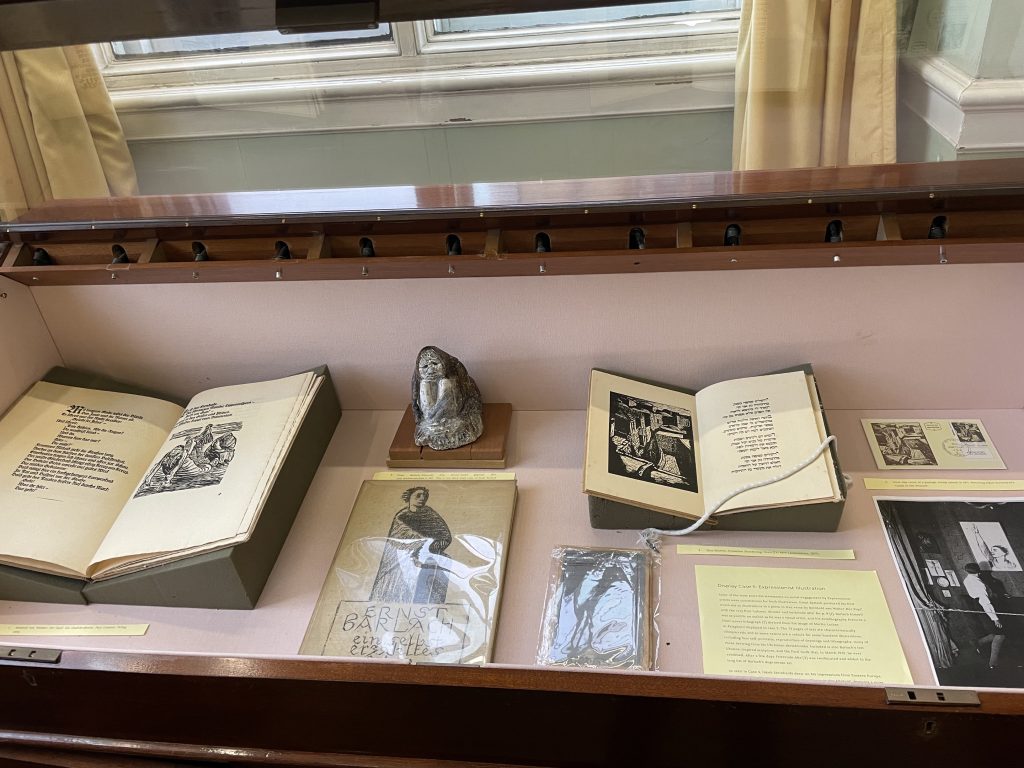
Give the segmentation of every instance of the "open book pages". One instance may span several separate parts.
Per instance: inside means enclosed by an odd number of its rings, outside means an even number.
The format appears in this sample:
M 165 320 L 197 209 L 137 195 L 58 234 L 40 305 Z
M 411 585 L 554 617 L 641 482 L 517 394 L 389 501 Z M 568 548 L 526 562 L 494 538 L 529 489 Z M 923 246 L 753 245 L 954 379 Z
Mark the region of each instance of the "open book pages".
M 312 399 L 324 378 L 313 373 L 305 373 L 281 379 L 209 390 L 194 397 L 172 429 L 95 554 L 88 576 L 100 580 L 247 541 Z
M 153 398 L 38 382 L 0 419 L 0 559 L 4 563 L 63 576 L 84 576 L 94 554 L 182 411 L 178 405 Z
M 828 436 L 812 374 L 798 371 L 732 380 L 710 385 L 696 394 L 595 370 L 591 379 L 583 492 L 610 500 L 690 519 L 698 518 L 738 488 L 780 475 L 808 459 Z M 718 514 L 842 499 L 842 492 L 831 453 L 826 450 L 816 461 L 790 477 L 737 495 L 721 507 Z
M 827 437 L 813 376 L 799 371 L 726 381 L 707 387 L 696 394 L 700 440 L 706 459 L 703 470 L 705 507 L 715 504 L 738 487 L 777 476 L 807 460 Z M 809 466 L 787 478 L 737 495 L 719 509 L 719 514 L 821 500 L 841 498 L 831 454 L 827 450 Z

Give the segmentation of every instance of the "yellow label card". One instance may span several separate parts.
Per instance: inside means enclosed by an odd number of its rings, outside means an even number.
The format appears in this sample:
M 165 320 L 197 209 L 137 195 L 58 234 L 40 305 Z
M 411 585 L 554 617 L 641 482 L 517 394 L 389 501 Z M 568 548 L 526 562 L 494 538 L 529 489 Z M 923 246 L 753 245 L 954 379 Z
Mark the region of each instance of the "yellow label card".
M 715 675 L 847 682 L 910 684 L 914 683 L 875 571 L 736 567 L 699 565 L 695 568 L 700 620 L 704 674 Z
M 515 472 L 490 472 L 472 471 L 462 472 L 440 471 L 380 471 L 373 474 L 373 480 L 433 480 L 437 481 L 454 480 L 516 480 Z
M 801 558 L 837 560 L 852 560 L 856 558 L 853 550 L 831 550 L 783 548 L 734 547 L 726 546 L 692 545 L 679 544 L 677 548 L 677 553 L 687 555 L 722 555 L 752 557 Z
M 1024 480 L 1004 479 L 985 480 L 973 479 L 957 479 L 879 478 L 864 477 L 864 483 L 866 490 L 945 490 L 968 491 L 1019 491 L 1024 490 Z
M 0 636 L 141 636 L 146 634 L 149 624 L 86 625 L 82 624 L 0 624 Z

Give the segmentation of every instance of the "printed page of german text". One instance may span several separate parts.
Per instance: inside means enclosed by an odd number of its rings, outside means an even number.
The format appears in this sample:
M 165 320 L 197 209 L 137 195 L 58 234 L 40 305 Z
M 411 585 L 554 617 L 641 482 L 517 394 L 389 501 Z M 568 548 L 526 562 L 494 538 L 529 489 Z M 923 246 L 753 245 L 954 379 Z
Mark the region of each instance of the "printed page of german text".
M 5 562 L 61 575 L 82 576 L 101 542 L 182 411 L 180 406 L 153 398 L 39 382 L 0 420 L 0 557 Z

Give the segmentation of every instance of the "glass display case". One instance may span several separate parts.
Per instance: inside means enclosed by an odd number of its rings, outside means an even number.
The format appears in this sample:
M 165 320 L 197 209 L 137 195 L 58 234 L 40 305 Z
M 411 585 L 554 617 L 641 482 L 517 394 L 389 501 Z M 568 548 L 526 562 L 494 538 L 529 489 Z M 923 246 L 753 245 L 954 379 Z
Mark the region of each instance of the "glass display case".
M 939 473 L 955 480 L 1024 481 L 1020 393 L 1024 359 L 1014 350 L 1024 272 L 1024 136 L 1010 118 L 1018 65 L 1003 3 L 887 2 L 886 50 L 868 61 L 886 123 L 840 119 L 840 141 L 820 137 L 822 162 L 793 166 L 788 117 L 741 151 L 733 143 L 774 112 L 750 99 L 738 111 L 736 92 L 773 93 L 750 58 L 766 66 L 749 25 L 765 4 L 701 1 L 604 8 L 602 3 L 566 3 L 556 14 L 511 15 L 509 4 L 375 5 L 368 26 L 361 3 L 343 3 L 348 29 L 300 14 L 283 46 L 264 21 L 186 21 L 102 41 L 88 22 L 58 39 L 68 71 L 56 76 L 35 47 L 12 44 L 35 2 L 0 4 L 7 90 L 0 100 L 11 162 L 0 202 L 0 409 L 6 409 L 55 364 L 97 373 L 185 399 L 202 390 L 328 365 L 344 412 L 255 610 L 0 601 L 0 757 L 14 761 L 76 766 L 99 760 L 364 765 L 674 765 L 683 759 L 850 764 L 885 758 L 971 763 L 979 750 L 1010 744 L 1024 701 L 1016 684 L 1016 639 L 1008 635 L 1002 672 L 990 676 L 965 635 L 952 665 L 980 665 L 973 684 L 941 687 L 865 479 L 878 476 L 861 418 L 981 418 L 1008 469 Z M 549 669 L 536 664 L 552 550 L 558 547 L 636 547 L 638 532 L 591 529 L 581 488 L 588 381 L 592 367 L 692 388 L 807 363 L 812 362 L 850 491 L 836 533 L 700 531 L 706 545 L 854 551 L 828 568 L 877 572 L 914 686 L 705 674 L 695 567 L 737 564 L 729 555 L 685 555 L 663 542 L 655 672 Z M 509 465 L 519 488 L 491 662 L 480 665 L 412 664 L 376 659 L 297 655 L 361 483 L 382 469 L 405 406 L 416 351 L 434 343 L 465 360 L 487 401 L 513 404 Z M 814 29 L 861 31 L 837 47 L 850 55 L 873 31 L 873 4 L 864 0 L 853 20 L 815 18 Z M 107 102 L 68 116 L 62 99 L 96 72 Z M 791 63 L 810 80 L 829 48 L 818 39 Z M 107 191 L 82 194 L 70 174 L 97 170 Z M 86 133 L 99 145 L 95 169 L 69 150 Z M 147 626 L 144 635 L 88 635 L 88 627 Z M 946 607 L 968 611 L 970 595 L 957 585 Z M 1003 573 L 1009 593 L 1024 596 L 1024 578 Z M 764 554 L 741 563 L 770 570 L 781 562 Z M 1003 490 L 970 492 L 980 499 L 1014 496 Z M 936 498 L 952 491 L 891 492 Z

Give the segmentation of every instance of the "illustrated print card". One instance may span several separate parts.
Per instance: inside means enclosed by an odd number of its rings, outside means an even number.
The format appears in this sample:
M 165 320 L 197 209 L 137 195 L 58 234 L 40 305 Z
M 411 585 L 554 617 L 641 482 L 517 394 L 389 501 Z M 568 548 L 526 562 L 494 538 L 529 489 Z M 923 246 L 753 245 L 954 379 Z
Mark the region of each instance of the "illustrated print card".
M 878 469 L 1002 469 L 1006 468 L 981 421 L 976 419 L 862 419 L 863 427 Z
M 370 480 L 363 482 L 333 563 L 329 569 L 299 654 L 459 664 L 483 664 L 491 659 L 502 581 L 516 497 L 516 480 L 430 481 L 408 480 Z

